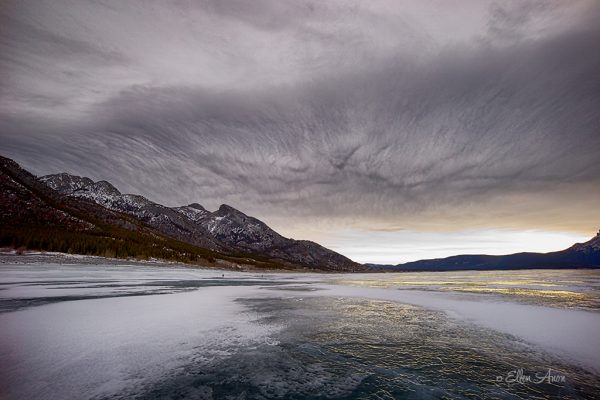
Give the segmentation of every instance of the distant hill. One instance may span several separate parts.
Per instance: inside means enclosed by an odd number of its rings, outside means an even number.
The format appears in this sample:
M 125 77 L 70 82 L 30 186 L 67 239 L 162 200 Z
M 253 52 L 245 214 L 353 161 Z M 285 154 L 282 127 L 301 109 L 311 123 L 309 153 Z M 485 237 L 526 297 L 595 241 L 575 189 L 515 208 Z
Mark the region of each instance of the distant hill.
M 547 253 L 532 253 L 528 252 L 497 256 L 491 255 L 460 255 L 444 258 L 423 260 L 395 265 L 384 265 L 368 264 L 367 267 L 372 271 L 444 271 L 467 270 L 498 270 L 521 269 L 558 269 L 581 268 L 600 268 L 600 231 L 596 236 L 587 242 L 574 245 L 565 250 Z
M 107 181 L 95 182 L 88 178 L 62 173 L 37 178 L 8 158 L 0 157 L 0 246 L 120 257 L 157 258 L 217 266 L 242 265 L 259 268 L 311 269 L 333 271 L 360 271 L 366 268 L 339 254 L 310 241 L 295 240 L 283 237 L 259 220 L 224 204 L 215 212 L 208 211 L 196 203 L 185 206 L 170 208 L 154 202 L 140 195 L 123 194 Z

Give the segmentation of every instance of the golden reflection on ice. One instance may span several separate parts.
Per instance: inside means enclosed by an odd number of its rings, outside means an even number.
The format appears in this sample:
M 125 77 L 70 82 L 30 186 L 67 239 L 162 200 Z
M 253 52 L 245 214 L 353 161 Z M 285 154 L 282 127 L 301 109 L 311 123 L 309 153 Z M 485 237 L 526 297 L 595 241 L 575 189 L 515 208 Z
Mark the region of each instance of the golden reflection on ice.
M 525 271 L 469 271 L 447 272 L 414 272 L 362 275 L 336 280 L 335 284 L 380 288 L 389 288 L 486 294 L 493 295 L 507 296 L 518 301 L 541 303 L 551 306 L 600 310 L 600 271 L 588 270 L 573 270 L 565 277 L 565 271 L 541 270 L 529 270 Z
M 353 399 L 372 398 L 523 398 L 554 399 L 559 395 L 563 398 L 585 398 L 569 388 L 546 385 L 509 385 L 498 383 L 497 376 L 519 367 L 531 375 L 537 370 L 549 368 L 567 377 L 568 382 L 579 390 L 592 393 L 598 378 L 579 370 L 575 374 L 554 359 L 537 348 L 508 335 L 462 323 L 446 316 L 443 312 L 437 312 L 409 305 L 377 300 L 355 299 L 339 299 L 329 302 L 319 299 L 309 301 L 311 308 L 311 322 L 318 326 L 307 339 L 311 344 L 309 356 L 318 359 L 320 367 L 327 359 L 336 360 L 336 371 L 345 376 L 360 376 L 360 385 L 355 390 Z M 437 392 L 443 386 L 447 392 Z M 336 313 L 339 317 L 332 317 L 331 313 Z M 445 396 L 449 392 L 456 396 Z

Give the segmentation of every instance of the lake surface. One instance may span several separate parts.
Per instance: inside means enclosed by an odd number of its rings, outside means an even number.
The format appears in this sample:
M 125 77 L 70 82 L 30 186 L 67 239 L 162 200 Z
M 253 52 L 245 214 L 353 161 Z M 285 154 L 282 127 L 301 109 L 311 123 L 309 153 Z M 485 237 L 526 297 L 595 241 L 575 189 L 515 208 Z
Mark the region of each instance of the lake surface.
M 43 258 L 25 263 L 6 261 L 0 265 L 0 399 L 433 399 L 486 398 L 598 398 L 600 388 L 600 271 L 568 270 L 321 275 L 244 273 L 97 261 L 69 265 L 45 262 Z

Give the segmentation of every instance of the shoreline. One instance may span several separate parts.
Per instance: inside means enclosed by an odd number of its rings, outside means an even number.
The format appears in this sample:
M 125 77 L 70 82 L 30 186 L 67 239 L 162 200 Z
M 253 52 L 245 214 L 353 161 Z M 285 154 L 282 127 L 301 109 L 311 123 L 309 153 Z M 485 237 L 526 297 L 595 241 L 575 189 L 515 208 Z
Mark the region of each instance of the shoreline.
M 40 257 L 32 263 L 45 262 L 49 262 L 57 264 L 78 264 L 85 265 L 100 262 L 113 265 L 124 264 L 170 267 L 175 266 L 184 268 L 219 271 L 257 273 L 255 272 L 270 273 L 314 273 L 326 275 L 365 274 L 391 274 L 414 273 L 436 273 L 514 271 L 577 271 L 596 270 L 600 268 L 592 267 L 548 268 L 515 268 L 493 269 L 467 269 L 445 270 L 413 269 L 401 269 L 387 270 L 375 269 L 355 272 L 322 270 L 318 269 L 269 269 L 253 268 L 247 265 L 204 265 L 159 259 L 115 258 L 100 256 L 76 254 L 38 250 L 26 250 L 22 252 L 9 248 L 0 248 L 0 265 L 8 263 L 27 264 L 32 262 L 31 257 Z
M 130 265 L 156 267 L 174 267 L 198 270 L 249 273 L 313 273 L 336 274 L 338 272 L 313 270 L 266 269 L 256 268 L 251 268 L 246 265 L 231 266 L 225 265 L 204 265 L 157 259 L 115 258 L 111 258 L 102 256 L 86 255 L 44 251 L 28 250 L 18 254 L 16 250 L 4 248 L 0 250 L 0 265 L 5 264 L 34 265 L 42 263 L 46 263 L 62 265 L 96 265 L 100 263 L 117 266 L 123 266 Z

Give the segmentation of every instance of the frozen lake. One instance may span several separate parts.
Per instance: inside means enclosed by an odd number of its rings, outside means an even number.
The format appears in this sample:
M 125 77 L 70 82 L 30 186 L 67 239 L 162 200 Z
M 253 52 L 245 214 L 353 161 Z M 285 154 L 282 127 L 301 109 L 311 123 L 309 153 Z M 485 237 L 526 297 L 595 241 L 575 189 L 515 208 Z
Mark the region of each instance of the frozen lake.
M 0 399 L 263 399 L 530 398 L 598 398 L 600 384 L 600 271 L 514 271 L 327 275 L 323 274 L 251 273 L 194 269 L 181 267 L 96 261 L 68 264 L 49 263 L 43 257 L 23 263 L 4 260 L 0 267 Z

